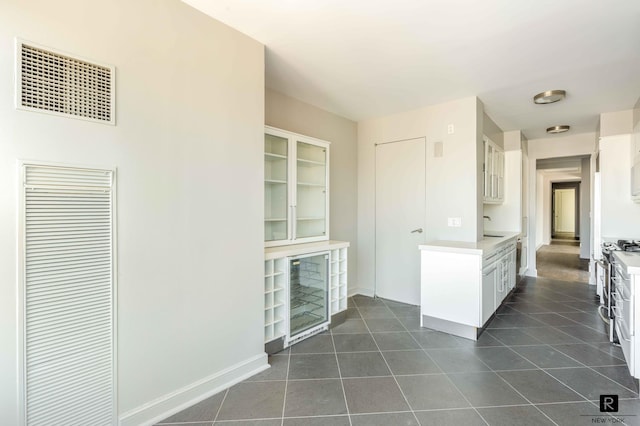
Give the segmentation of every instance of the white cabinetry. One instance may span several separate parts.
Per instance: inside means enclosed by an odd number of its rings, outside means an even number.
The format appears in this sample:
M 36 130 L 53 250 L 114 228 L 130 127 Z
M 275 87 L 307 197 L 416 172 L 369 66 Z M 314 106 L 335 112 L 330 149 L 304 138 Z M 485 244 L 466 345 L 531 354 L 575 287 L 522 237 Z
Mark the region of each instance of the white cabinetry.
M 291 315 L 296 313 L 291 305 L 291 300 L 295 299 L 295 295 L 291 288 L 290 259 L 310 258 L 315 255 L 329 253 L 328 286 L 329 316 L 334 315 L 347 310 L 347 296 L 348 292 L 347 281 L 347 251 L 350 243 L 341 241 L 327 241 L 295 245 L 275 247 L 265 249 L 264 303 L 264 338 L 267 343 L 283 337 L 288 343 L 293 324 L 289 324 Z M 319 271 L 311 271 L 315 273 Z
M 487 137 L 483 136 L 484 155 L 483 174 L 484 185 L 483 183 L 483 202 L 489 204 L 498 204 L 504 202 L 504 187 L 505 163 L 504 150 L 497 145 Z
M 515 285 L 516 233 L 503 233 L 506 237 L 472 242 L 435 241 L 421 246 L 421 326 L 427 327 L 475 340 L 482 328 L 508 295 Z
M 270 127 L 265 127 L 265 210 L 265 247 L 328 240 L 329 218 L 329 142 L 328 142 Z
M 484 325 L 491 316 L 492 316 L 496 309 L 496 290 L 499 274 L 497 262 L 494 262 L 483 268 L 482 277 L 482 292 L 481 296 L 482 298 L 481 311 L 480 316 L 481 314 L 480 324 Z
M 494 249 L 486 254 L 483 259 L 483 281 L 481 322 L 483 326 L 497 309 L 515 286 L 516 266 L 516 241 L 512 241 L 498 246 Z M 494 287 L 489 288 L 490 284 Z M 488 299 L 493 298 L 493 301 Z
M 640 319 L 640 311 L 637 307 L 639 295 L 636 287 L 640 282 L 640 254 L 615 252 L 613 256 L 613 267 L 616 271 L 612 272 L 614 285 L 613 301 L 615 305 L 612 309 L 615 316 L 615 330 L 627 364 L 630 374 L 637 379 L 640 375 L 639 360 L 640 354 L 640 341 L 635 334 L 635 329 Z

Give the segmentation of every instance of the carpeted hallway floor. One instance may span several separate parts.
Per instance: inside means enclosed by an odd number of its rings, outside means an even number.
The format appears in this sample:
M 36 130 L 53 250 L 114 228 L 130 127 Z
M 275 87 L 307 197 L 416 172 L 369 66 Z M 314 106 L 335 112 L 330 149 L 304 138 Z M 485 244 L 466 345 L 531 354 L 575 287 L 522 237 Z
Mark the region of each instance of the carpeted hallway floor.
M 539 277 L 561 280 L 587 283 L 589 280 L 589 260 L 579 258 L 579 246 L 563 244 L 555 241 L 550 245 L 543 245 L 537 252 L 536 261 L 537 273 Z

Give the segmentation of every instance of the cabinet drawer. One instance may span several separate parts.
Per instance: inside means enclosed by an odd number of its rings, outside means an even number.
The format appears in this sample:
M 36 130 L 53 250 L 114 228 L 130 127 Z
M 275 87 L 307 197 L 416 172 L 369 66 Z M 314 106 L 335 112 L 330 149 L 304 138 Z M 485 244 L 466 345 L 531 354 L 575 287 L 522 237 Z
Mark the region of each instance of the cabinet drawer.
M 620 344 L 626 361 L 630 372 L 632 376 L 635 374 L 635 367 L 634 363 L 632 339 L 628 332 L 625 325 L 623 321 L 616 321 L 616 332 L 619 338 Z

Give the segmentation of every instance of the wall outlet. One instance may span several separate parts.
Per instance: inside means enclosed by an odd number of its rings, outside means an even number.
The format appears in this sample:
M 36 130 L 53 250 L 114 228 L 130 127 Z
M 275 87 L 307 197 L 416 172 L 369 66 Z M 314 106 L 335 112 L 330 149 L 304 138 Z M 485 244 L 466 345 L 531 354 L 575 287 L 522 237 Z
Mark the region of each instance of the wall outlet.
M 448 134 L 453 134 L 455 133 L 455 129 L 453 124 L 449 124 L 447 127 L 447 130 Z
M 455 218 L 448 218 L 448 226 L 451 227 L 461 227 L 461 218 L 457 217 L 453 217 Z

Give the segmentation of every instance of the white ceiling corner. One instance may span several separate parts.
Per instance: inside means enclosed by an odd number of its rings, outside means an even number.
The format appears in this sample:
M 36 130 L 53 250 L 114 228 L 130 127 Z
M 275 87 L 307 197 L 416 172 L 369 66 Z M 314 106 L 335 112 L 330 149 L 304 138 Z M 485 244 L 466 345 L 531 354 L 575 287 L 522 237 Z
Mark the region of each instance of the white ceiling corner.
M 555 124 L 570 124 L 574 133 L 595 132 L 600 113 L 631 109 L 640 96 L 640 1 L 564 0 L 515 1 L 511 0 L 259 0 L 182 0 L 194 7 L 252 37 L 266 45 L 266 85 L 272 89 L 354 120 L 380 116 L 474 95 L 483 101 L 486 111 L 504 131 L 521 130 L 529 140 L 546 137 L 545 129 Z M 532 98 L 536 93 L 553 89 L 567 89 L 567 100 L 551 105 L 533 105 Z

